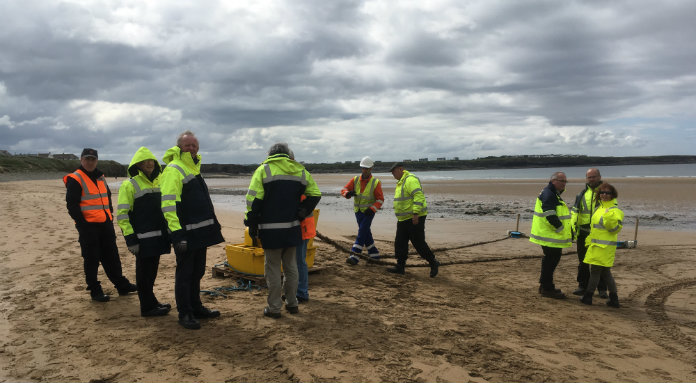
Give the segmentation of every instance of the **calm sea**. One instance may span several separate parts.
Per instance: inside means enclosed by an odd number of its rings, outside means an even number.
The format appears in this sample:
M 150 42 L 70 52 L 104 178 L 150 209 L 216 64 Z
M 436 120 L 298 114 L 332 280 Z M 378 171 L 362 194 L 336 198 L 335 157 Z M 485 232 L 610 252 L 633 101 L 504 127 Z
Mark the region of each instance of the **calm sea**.
M 555 171 L 564 171 L 568 178 L 579 178 L 584 179 L 588 166 L 576 167 L 536 168 L 512 169 L 465 170 L 439 171 L 417 171 L 420 180 L 460 180 L 483 179 L 548 179 Z M 696 164 L 668 164 L 664 165 L 637 165 L 603 166 L 599 167 L 603 178 L 611 179 L 620 178 L 678 177 L 696 177 Z M 375 174 L 384 178 L 388 173 Z

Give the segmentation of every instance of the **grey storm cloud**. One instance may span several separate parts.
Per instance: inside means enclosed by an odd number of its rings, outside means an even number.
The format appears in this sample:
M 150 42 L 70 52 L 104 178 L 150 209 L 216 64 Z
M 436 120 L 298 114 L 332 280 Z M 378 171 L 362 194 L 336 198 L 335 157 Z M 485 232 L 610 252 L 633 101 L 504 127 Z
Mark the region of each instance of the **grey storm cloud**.
M 385 161 L 421 157 L 474 157 L 494 155 L 560 153 L 598 155 L 693 154 L 696 77 L 696 48 L 691 41 L 696 32 L 696 3 L 689 1 L 524 1 L 447 1 L 409 4 L 393 1 L 263 1 L 240 4 L 220 1 L 182 2 L 29 1 L 9 0 L 0 15 L 0 148 L 14 152 L 79 152 L 83 146 L 99 147 L 103 157 L 127 162 L 138 147 L 147 146 L 157 154 L 172 146 L 178 133 L 189 128 L 198 134 L 205 161 L 224 163 L 254 163 L 262 160 L 268 147 L 276 141 L 287 141 L 301 160 L 317 162 L 351 161 L 366 155 Z

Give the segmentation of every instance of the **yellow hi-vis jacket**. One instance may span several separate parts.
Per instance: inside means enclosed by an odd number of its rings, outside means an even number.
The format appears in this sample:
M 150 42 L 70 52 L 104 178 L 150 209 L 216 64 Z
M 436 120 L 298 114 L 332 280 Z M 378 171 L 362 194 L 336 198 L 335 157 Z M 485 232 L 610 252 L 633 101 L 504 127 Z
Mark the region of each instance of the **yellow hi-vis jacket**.
M 139 256 L 153 256 L 171 252 L 166 221 L 161 210 L 161 194 L 159 186 L 161 171 L 160 165 L 156 158 L 148 148 L 142 146 L 134 155 L 128 168 L 128 174 L 132 177 L 121 184 L 118 195 L 117 220 L 128 246 L 139 244 L 140 248 Z M 154 160 L 155 167 L 150 178 L 138 168 L 137 164 L 145 160 Z
M 360 181 L 360 176 L 355 176 L 353 179 L 355 196 L 354 197 L 354 212 L 360 211 L 364 212 L 374 204 L 378 202 L 375 209 L 379 209 L 384 201 L 375 199 L 374 189 L 380 184 L 380 180 L 372 176 L 365 188 L 361 193 L 360 188 L 361 188 Z
M 250 226 L 257 225 L 263 249 L 274 249 L 298 246 L 302 241 L 302 234 L 298 212 L 302 208 L 307 216 L 311 215 L 321 196 L 319 188 L 311 175 L 302 164 L 290 159 L 287 154 L 279 153 L 270 156 L 257 168 L 252 176 L 246 197 L 247 207 L 244 221 Z M 301 201 L 302 194 L 307 197 Z
M 167 164 L 160 178 L 161 202 L 161 209 L 167 222 L 172 243 L 176 243 L 186 239 L 189 250 L 200 249 L 220 243 L 224 241 L 221 231 L 221 227 L 216 217 L 206 183 L 200 173 L 201 157 L 198 153 L 196 163 L 188 152 L 182 152 L 178 145 L 166 150 L 163 160 Z
M 572 237 L 570 221 L 571 216 L 568 208 L 565 202 L 561 199 L 559 195 L 553 192 L 557 201 L 555 210 L 543 211 L 541 198 L 544 192 L 542 192 L 536 201 L 531 230 L 530 241 L 542 246 L 560 248 L 572 247 Z M 557 229 L 546 218 L 553 215 L 557 216 L 561 222 L 561 226 Z
M 404 170 L 402 177 L 397 183 L 393 205 L 395 214 L 399 222 L 414 218 L 413 215 L 423 216 L 427 215 L 427 203 L 421 185 L 420 180 L 409 172 Z
M 598 186 L 593 189 L 588 184 L 577 196 L 574 204 L 571 210 L 571 224 L 577 234 L 581 230 L 589 234 L 591 217 L 596 210 L 598 204 L 594 200 Z
M 612 267 L 614 263 L 618 234 L 621 230 L 623 226 L 624 213 L 618 208 L 616 199 L 609 201 L 601 201 L 601 205 L 592 216 L 590 233 L 586 240 L 586 245 L 588 249 L 584 259 L 584 263 L 608 267 Z

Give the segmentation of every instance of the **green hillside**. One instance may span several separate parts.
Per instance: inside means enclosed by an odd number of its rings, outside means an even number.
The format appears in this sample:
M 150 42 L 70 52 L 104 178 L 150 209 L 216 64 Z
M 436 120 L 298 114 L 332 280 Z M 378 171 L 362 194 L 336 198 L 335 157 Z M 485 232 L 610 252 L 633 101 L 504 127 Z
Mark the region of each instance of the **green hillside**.
M 80 160 L 61 160 L 49 158 L 42 158 L 30 156 L 0 156 L 0 174 L 15 173 L 37 173 L 58 172 L 65 173 L 72 172 L 80 166 Z M 114 161 L 108 160 L 100 160 L 97 167 L 104 172 L 107 177 L 126 176 L 126 166 Z

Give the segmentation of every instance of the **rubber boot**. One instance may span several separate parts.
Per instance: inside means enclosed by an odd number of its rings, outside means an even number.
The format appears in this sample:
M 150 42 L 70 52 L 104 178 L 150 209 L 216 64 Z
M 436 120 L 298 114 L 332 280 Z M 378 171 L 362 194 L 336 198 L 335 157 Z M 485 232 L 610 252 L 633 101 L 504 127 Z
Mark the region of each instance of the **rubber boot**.
M 580 299 L 581 302 L 587 305 L 592 305 L 593 295 L 593 293 L 591 292 L 589 293 L 585 292 L 583 296 Z
M 620 306 L 618 298 L 618 294 L 616 292 L 612 293 L 610 291 L 609 295 L 609 299 L 606 303 L 606 305 L 610 307 L 619 308 Z
M 90 292 L 91 299 L 98 302 L 108 302 L 110 299 L 109 295 L 104 294 L 104 293 L 100 284 L 96 285 L 96 286 L 89 288 Z
M 386 269 L 387 272 L 397 274 L 401 274 L 401 275 L 405 274 L 405 261 L 403 261 L 397 260 L 397 264 L 393 267 L 390 267 Z
M 437 260 L 433 259 L 433 260 L 429 262 L 430 266 L 430 277 L 433 278 L 438 274 L 440 264 Z

